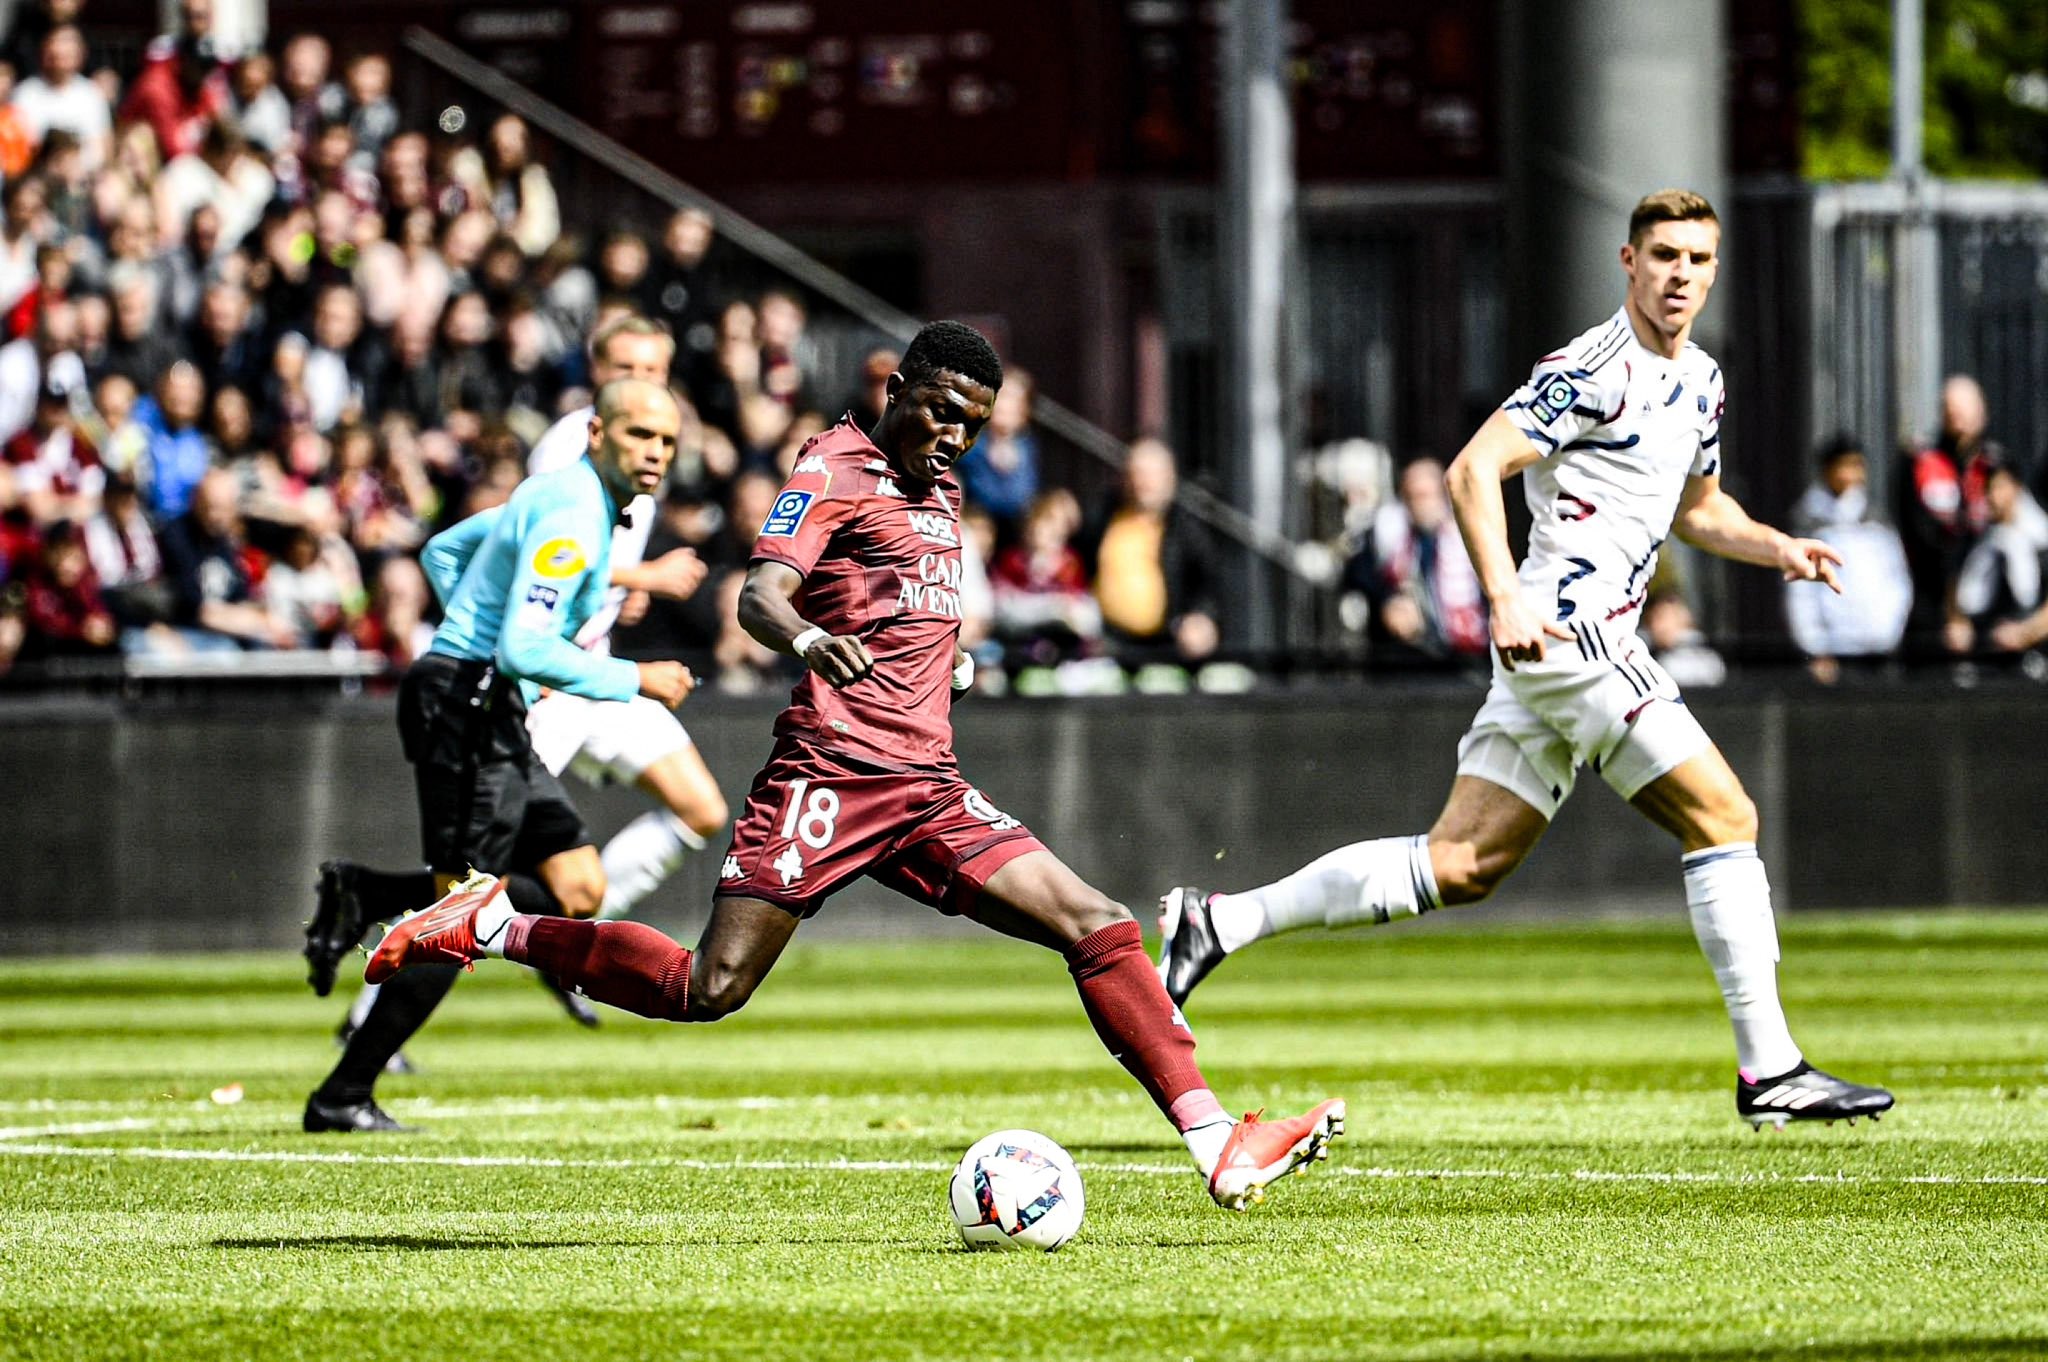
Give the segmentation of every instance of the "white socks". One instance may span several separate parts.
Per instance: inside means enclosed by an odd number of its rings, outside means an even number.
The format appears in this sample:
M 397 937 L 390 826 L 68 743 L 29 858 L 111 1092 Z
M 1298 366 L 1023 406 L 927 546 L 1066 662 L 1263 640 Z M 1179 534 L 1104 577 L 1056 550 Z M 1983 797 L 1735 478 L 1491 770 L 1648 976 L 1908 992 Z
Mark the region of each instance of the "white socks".
M 1716 975 L 1734 1031 L 1739 1066 L 1751 1080 L 1781 1075 L 1799 1065 L 1803 1055 L 1790 1036 L 1778 997 L 1775 973 L 1779 950 L 1766 872 L 1753 843 L 1738 842 L 1687 853 L 1682 858 L 1687 898 L 1695 934 Z
M 601 858 L 608 886 L 597 916 L 601 921 L 624 917 L 679 868 L 687 852 L 702 850 L 706 842 L 672 812 L 664 809 L 647 812 L 623 827 L 604 847 Z
M 1227 953 L 1267 935 L 1313 926 L 1339 927 L 1364 922 L 1383 924 L 1396 918 L 1415 916 L 1441 906 L 1425 834 L 1355 843 L 1332 852 L 1272 884 L 1242 893 L 1213 896 L 1209 913 L 1220 943 Z
M 503 959 L 509 922 L 516 912 L 507 894 L 500 893 L 478 910 L 474 923 L 474 932 L 479 949 L 485 956 Z
M 1181 1132 L 1183 1139 L 1199 1170 L 1205 1178 L 1212 1175 L 1236 1123 L 1226 1115 L 1220 1115 L 1215 1119 Z

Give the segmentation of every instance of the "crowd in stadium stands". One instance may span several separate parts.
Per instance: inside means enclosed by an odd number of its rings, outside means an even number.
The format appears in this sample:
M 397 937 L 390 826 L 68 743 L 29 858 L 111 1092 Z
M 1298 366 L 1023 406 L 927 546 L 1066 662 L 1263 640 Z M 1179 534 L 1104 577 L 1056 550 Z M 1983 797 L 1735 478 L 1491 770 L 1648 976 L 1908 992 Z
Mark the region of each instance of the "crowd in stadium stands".
M 628 656 L 678 656 L 734 692 L 780 685 L 792 666 L 740 631 L 732 607 L 750 546 L 799 445 L 844 410 L 870 425 L 897 355 L 876 349 L 845 382 L 817 372 L 801 296 L 742 276 L 702 212 L 680 210 L 651 236 L 614 226 L 592 244 L 574 233 L 524 121 L 506 113 L 471 140 L 408 128 L 393 100 L 390 57 L 370 50 L 338 64 L 326 40 L 307 33 L 230 61 L 212 42 L 210 0 L 184 0 L 181 30 L 151 42 L 135 70 L 115 70 L 79 25 L 87 0 L 22 0 L 0 49 L 0 667 L 61 657 L 302 649 L 370 651 L 400 668 L 427 646 L 436 612 L 416 557 L 429 534 L 509 496 L 541 431 L 587 397 L 586 335 L 627 311 L 656 318 L 678 338 L 676 381 L 697 412 L 664 495 L 651 553 L 688 545 L 712 566 L 707 586 L 689 601 L 630 599 L 615 645 Z M 1217 655 L 1216 546 L 1178 502 L 1175 456 L 1156 439 L 1135 442 L 1116 493 L 1094 506 L 1043 480 L 1029 374 L 1013 368 L 986 432 L 960 467 L 972 542 L 964 635 L 991 677 L 1037 693 L 1242 684 Z M 1812 590 L 1788 598 L 1793 634 L 1824 681 L 1853 659 L 1899 651 L 2019 654 L 2048 639 L 2048 519 L 1984 439 L 1983 395 L 1964 378 L 1950 383 L 1941 440 L 1903 465 L 1896 532 L 1872 517 L 1861 451 L 1838 441 L 1797 513 L 1803 530 L 1840 542 L 1858 561 L 1857 590 L 1838 601 Z M 1318 485 L 1340 502 L 1331 573 L 1378 664 L 1484 665 L 1486 613 L 1433 460 L 1395 469 L 1378 448 L 1356 440 L 1317 457 Z M 1722 672 L 1680 595 L 1662 594 L 1644 616 L 1658 654 L 1698 685 Z

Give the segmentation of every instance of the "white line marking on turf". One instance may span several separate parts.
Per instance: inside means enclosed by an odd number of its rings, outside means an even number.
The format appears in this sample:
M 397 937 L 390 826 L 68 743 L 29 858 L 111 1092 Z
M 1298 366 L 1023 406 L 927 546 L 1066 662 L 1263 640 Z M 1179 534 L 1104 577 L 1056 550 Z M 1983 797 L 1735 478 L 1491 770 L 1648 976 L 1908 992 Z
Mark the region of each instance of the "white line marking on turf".
M 24 1135 L 82 1134 L 151 1128 L 144 1122 L 107 1122 L 84 1127 L 53 1127 L 1 1133 L 0 1155 L 87 1158 L 131 1158 L 174 1161 L 570 1169 L 673 1169 L 710 1172 L 762 1172 L 939 1173 L 951 1170 L 950 1162 L 907 1160 L 850 1160 L 649 1158 L 585 1159 L 514 1155 L 490 1156 L 378 1154 L 342 1151 L 236 1150 L 15 1143 Z M 1802 1185 L 2048 1186 L 2048 1176 L 2004 1175 L 1939 1175 L 1803 1174 L 1471 1168 L 1415 1169 L 1338 1167 L 1328 1170 L 1337 1177 L 1403 1181 L 1482 1180 L 1521 1182 L 1598 1182 L 1713 1185 Z M 1139 1176 L 1188 1176 L 1193 1170 L 1184 1164 L 1082 1164 L 1089 1172 Z

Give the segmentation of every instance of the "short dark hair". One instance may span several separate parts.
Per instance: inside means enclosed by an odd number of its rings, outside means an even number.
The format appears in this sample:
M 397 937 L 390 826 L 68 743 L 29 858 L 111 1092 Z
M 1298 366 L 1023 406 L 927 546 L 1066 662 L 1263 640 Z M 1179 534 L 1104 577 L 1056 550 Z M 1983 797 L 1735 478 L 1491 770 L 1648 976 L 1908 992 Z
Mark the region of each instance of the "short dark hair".
M 914 385 L 931 379 L 941 372 L 953 372 L 993 391 L 1000 389 L 1003 379 L 1002 365 L 993 347 L 981 333 L 964 323 L 947 320 L 926 324 L 913 338 L 897 366 L 907 384 Z
M 1647 195 L 1638 202 L 1631 214 L 1628 239 L 1631 244 L 1639 242 L 1647 230 L 1657 223 L 1669 221 L 1707 221 L 1719 226 L 1718 215 L 1705 197 L 1694 191 L 1678 188 L 1668 188 Z
M 1834 434 L 1819 447 L 1818 465 L 1824 469 L 1845 457 L 1865 457 L 1864 444 L 1852 433 L 1845 430 Z

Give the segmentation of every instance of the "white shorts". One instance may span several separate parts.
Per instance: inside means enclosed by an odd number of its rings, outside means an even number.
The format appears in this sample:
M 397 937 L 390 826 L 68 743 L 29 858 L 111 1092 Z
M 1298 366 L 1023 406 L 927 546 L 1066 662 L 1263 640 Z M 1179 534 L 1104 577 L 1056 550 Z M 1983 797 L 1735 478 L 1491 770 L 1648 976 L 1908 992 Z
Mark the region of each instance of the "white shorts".
M 1678 688 L 1634 631 L 1605 632 L 1595 626 L 1565 621 L 1575 640 L 1550 640 L 1542 663 L 1521 662 L 1510 672 L 1495 658 L 1493 679 L 1485 701 L 1459 745 L 1458 773 L 1483 778 L 1509 790 L 1551 819 L 1572 790 L 1579 765 L 1587 762 L 1624 800 L 1711 745 L 1710 738 L 1686 706 Z
M 622 702 L 593 700 L 559 691 L 548 694 L 530 708 L 527 725 L 532 747 L 544 766 L 559 777 L 566 768 L 590 784 L 631 783 L 658 761 L 691 745 L 691 739 L 669 708 L 643 695 Z

